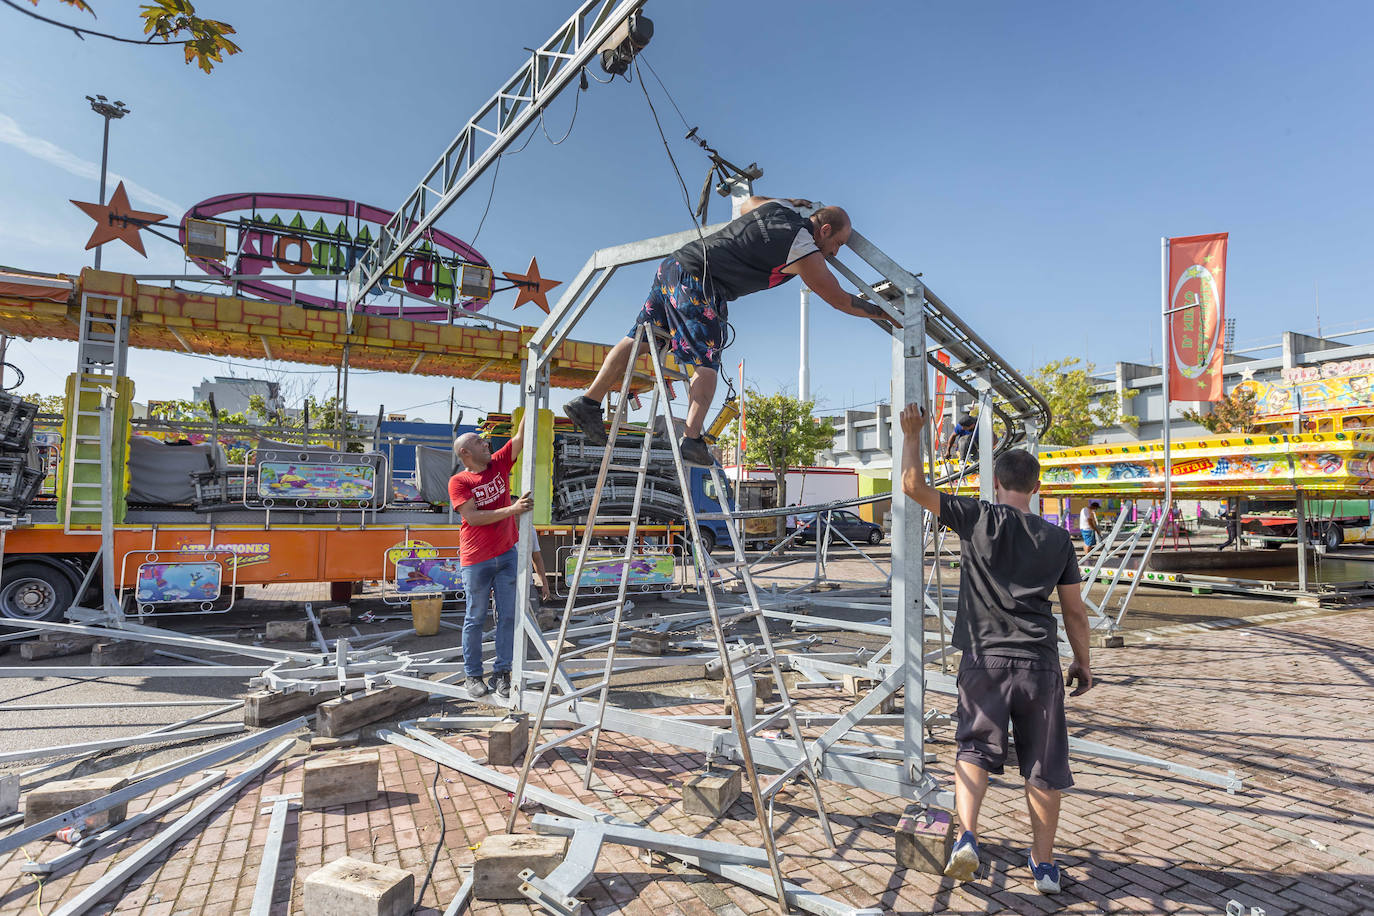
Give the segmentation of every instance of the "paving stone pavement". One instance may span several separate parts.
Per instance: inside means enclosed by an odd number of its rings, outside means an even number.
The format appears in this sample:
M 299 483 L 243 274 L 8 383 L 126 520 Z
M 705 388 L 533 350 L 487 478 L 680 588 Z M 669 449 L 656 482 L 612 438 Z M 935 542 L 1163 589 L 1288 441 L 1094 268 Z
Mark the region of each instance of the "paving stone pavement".
M 1247 784 L 1236 794 L 1146 769 L 1090 759 L 1076 760 L 1077 785 L 1066 795 L 1059 836 L 1066 888 L 1055 899 L 1036 894 L 1023 864 L 1029 829 L 1017 777 L 994 778 L 980 827 L 989 863 L 978 880 L 959 886 L 938 877 L 895 868 L 891 830 L 904 806 L 899 799 L 828 783 L 824 793 L 839 849 L 826 849 L 812 815 L 808 790 L 785 789 L 776 813 L 788 880 L 854 905 L 896 913 L 1223 913 L 1232 898 L 1269 915 L 1374 913 L 1374 648 L 1374 609 L 1327 617 L 1195 633 L 1094 653 L 1099 687 L 1069 704 L 1071 733 L 1198 767 L 1237 771 Z M 381 749 L 383 794 L 375 801 L 321 811 L 293 810 L 288 823 L 272 914 L 299 913 L 305 876 L 344 854 L 400 867 L 415 873 L 417 890 L 438 847 L 434 874 L 418 912 L 438 914 L 446 907 L 485 836 L 504 829 L 508 794 L 444 769 L 411 753 L 385 744 Z M 303 757 L 279 765 L 91 912 L 152 915 L 248 913 L 269 821 L 262 799 L 301 790 Z M 657 828 L 758 847 L 760 835 L 746 794 L 720 823 L 683 813 L 679 784 L 703 766 L 701 756 L 610 733 L 602 741 L 596 791 L 583 791 L 577 749 L 539 765 L 534 783 Z M 583 891 L 588 914 L 749 914 L 775 911 L 767 899 L 670 862 L 613 845 L 604 848 L 594 880 Z M 43 913 L 90 884 L 160 826 L 149 823 L 71 872 L 52 877 L 42 888 Z M 27 855 L 46 860 L 68 847 L 53 841 L 35 843 L 0 860 L 0 913 L 37 913 L 36 883 L 19 870 Z M 940 756 L 933 772 L 947 780 L 953 745 L 947 728 L 930 747 Z M 476 903 L 469 910 L 477 916 L 529 913 L 524 903 Z M 834 692 L 803 693 L 806 708 L 838 711 L 845 702 Z M 450 734 L 447 740 L 476 757 L 486 753 L 481 734 Z M 699 702 L 670 712 L 719 714 L 719 703 Z M 932 693 L 928 704 L 948 711 L 953 699 Z M 431 795 L 435 784 L 445 823 L 442 828 Z M 177 791 L 168 785 L 148 804 Z

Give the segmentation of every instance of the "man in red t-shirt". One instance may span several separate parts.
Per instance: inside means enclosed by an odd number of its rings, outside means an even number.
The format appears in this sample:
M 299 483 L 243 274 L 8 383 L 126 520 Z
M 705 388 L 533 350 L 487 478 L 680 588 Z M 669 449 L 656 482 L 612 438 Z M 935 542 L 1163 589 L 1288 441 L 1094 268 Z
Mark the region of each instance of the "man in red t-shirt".
M 527 495 L 511 502 L 509 483 L 512 464 L 523 448 L 523 427 L 517 424 L 515 436 L 493 455 L 486 440 L 474 433 L 464 433 L 454 443 L 455 456 L 465 469 L 452 477 L 449 483 L 450 502 L 465 522 L 460 532 L 462 575 L 467 602 L 462 641 L 466 680 L 464 686 L 475 700 L 489 692 L 483 677 L 482 635 L 493 593 L 496 607 L 495 658 L 490 688 L 502 701 L 509 697 L 512 660 L 517 576 L 517 516 L 532 509 L 532 499 Z

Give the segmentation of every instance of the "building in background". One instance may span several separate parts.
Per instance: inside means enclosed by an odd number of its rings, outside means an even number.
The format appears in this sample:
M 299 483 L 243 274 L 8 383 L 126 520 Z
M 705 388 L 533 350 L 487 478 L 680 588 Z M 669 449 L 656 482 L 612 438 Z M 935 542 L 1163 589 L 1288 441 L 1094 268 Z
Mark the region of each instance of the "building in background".
M 274 405 L 280 408 L 282 401 L 279 383 L 260 379 L 232 377 L 215 377 L 213 381 L 205 379 L 193 388 L 192 400 L 207 405 L 212 394 L 217 408 L 222 413 L 247 413 L 253 396 L 260 396 L 271 410 Z

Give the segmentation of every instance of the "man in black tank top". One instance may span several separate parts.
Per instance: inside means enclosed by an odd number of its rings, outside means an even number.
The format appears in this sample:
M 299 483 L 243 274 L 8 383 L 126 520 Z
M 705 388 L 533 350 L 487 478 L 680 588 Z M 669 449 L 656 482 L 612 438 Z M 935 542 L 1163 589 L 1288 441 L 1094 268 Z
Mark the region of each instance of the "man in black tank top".
M 668 350 L 678 362 L 696 366 L 689 388 L 689 404 L 681 449 L 686 462 L 707 467 L 714 462 L 700 434 L 716 387 L 726 335 L 728 303 L 744 295 L 780 285 L 795 275 L 832 307 L 863 318 L 890 320 L 880 307 L 844 292 L 825 262 L 847 242 L 851 231 L 849 216 L 839 207 L 823 207 L 807 218 L 793 208 L 811 206 L 810 201 L 750 197 L 741 208 L 741 215 L 713 234 L 684 245 L 661 263 L 648 297 L 626 337 L 611 349 L 590 388 L 565 406 L 565 412 L 593 444 L 603 444 L 607 437 L 600 404 L 609 392 L 621 383 L 627 366 L 633 337 L 639 325 L 647 322 L 670 335 Z

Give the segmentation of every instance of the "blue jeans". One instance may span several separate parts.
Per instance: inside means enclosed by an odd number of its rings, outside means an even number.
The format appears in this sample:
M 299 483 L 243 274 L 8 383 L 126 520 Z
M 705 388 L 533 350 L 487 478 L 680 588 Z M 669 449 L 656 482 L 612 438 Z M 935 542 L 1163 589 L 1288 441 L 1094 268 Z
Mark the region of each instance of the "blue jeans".
M 493 592 L 495 596 L 496 614 L 495 643 L 496 658 L 493 664 L 493 674 L 509 673 L 512 665 L 513 639 L 517 574 L 517 548 L 512 548 L 506 552 L 489 560 L 462 567 L 462 575 L 467 601 L 462 640 L 465 671 L 468 677 L 479 678 L 483 676 L 482 636 Z

